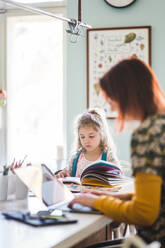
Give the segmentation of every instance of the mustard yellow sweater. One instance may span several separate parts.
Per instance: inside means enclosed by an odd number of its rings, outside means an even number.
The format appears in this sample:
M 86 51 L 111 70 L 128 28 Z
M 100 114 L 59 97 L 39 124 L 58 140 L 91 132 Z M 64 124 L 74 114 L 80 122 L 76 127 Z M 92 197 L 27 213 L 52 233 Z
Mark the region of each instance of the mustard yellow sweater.
M 131 200 L 124 201 L 113 197 L 103 196 L 99 197 L 94 203 L 94 207 L 99 210 L 112 219 L 116 221 L 131 224 L 135 224 L 141 226 L 149 226 L 153 224 L 157 218 L 159 214 L 160 208 L 161 190 L 162 178 L 156 175 L 153 175 L 141 172 L 138 172 L 135 177 L 135 192 L 136 193 L 132 194 Z

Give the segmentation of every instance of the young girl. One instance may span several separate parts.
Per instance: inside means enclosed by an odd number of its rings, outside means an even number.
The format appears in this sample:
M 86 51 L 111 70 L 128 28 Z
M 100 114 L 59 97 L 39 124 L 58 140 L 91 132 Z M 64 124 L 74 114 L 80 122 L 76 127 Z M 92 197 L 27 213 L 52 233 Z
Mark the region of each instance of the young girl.
M 73 176 L 80 177 L 81 174 L 84 168 L 88 166 L 91 163 L 98 160 L 105 160 L 116 164 L 120 164 L 116 156 L 114 144 L 108 128 L 108 125 L 103 111 L 99 109 L 91 109 L 78 116 L 75 123 L 75 138 L 74 147 L 69 164 L 69 168 L 59 172 L 55 177 L 60 177 Z

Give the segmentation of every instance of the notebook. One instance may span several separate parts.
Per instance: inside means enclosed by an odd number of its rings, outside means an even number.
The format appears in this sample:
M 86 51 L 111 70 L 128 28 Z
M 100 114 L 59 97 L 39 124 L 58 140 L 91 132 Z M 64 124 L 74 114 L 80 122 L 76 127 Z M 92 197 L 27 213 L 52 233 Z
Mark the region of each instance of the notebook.
M 57 179 L 51 171 L 45 164 L 41 164 L 41 166 L 27 166 L 29 167 L 14 169 L 15 173 L 20 179 L 28 188 L 35 196 L 42 200 L 43 203 L 47 206 L 48 210 L 49 214 L 50 213 L 56 209 L 59 209 L 65 212 L 87 213 L 94 214 L 102 214 L 98 210 L 85 206 L 76 203 L 70 208 L 68 207 L 68 203 L 74 198 L 74 194 L 70 192 L 70 191 L 61 181 Z

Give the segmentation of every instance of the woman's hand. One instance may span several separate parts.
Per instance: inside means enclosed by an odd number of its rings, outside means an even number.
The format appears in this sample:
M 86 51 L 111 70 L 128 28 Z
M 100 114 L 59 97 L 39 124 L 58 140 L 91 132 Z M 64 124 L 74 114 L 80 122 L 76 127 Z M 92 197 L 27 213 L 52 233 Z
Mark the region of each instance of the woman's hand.
M 132 196 L 132 194 L 128 194 L 130 193 L 126 194 L 125 193 L 121 194 L 116 192 L 103 192 L 96 190 L 88 190 L 83 192 L 88 193 L 86 192 L 93 194 L 94 194 L 98 196 L 106 196 L 113 197 L 123 200 L 131 200 Z
M 132 199 L 133 195 L 134 194 L 126 193 L 128 194 L 124 193 L 122 194 L 118 193 L 117 194 L 113 194 L 112 196 L 118 198 L 118 199 L 127 201 Z
M 62 170 L 64 171 L 60 171 L 56 176 L 55 174 L 56 178 L 60 178 L 69 177 L 70 175 L 68 171 L 66 170 Z
M 96 190 L 86 189 L 82 192 L 87 193 L 94 194 L 98 196 L 113 196 L 113 193 L 112 192 L 108 192 Z
M 69 207 L 73 207 L 71 206 L 75 203 L 77 203 L 90 207 L 94 208 L 92 207 L 94 207 L 94 203 L 96 199 L 98 199 L 99 196 L 109 196 L 118 198 L 122 200 L 130 200 L 132 195 L 128 194 L 117 194 L 105 192 L 100 192 L 96 190 L 94 190 L 89 193 L 89 191 L 87 192 L 85 192 L 75 196 L 75 198 L 69 203 Z
M 94 205 L 95 200 L 99 197 L 93 194 L 86 193 L 82 193 L 80 194 L 75 196 L 75 198 L 69 203 L 69 207 L 73 207 L 71 206 L 75 203 L 77 203 L 90 207 L 92 207 L 93 209 Z

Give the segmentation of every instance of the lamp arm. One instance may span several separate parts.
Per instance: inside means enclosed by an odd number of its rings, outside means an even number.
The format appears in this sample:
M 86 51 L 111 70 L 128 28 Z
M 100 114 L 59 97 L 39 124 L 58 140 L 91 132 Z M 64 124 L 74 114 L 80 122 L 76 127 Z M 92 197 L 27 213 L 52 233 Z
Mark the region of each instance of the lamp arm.
M 75 25 L 75 21 L 76 20 L 63 17 L 60 17 L 56 15 L 53 13 L 43 10 L 39 8 L 33 7 L 29 5 L 20 3 L 15 1 L 9 0 L 0 0 L 2 2 L 10 5 L 17 6 L 19 8 L 30 11 L 35 13 L 40 14 L 46 15 L 54 18 L 60 19 L 60 20 L 68 22 L 68 24 Z M 80 27 L 81 26 L 87 28 L 91 28 L 91 26 L 85 23 L 79 22 L 78 22 Z

